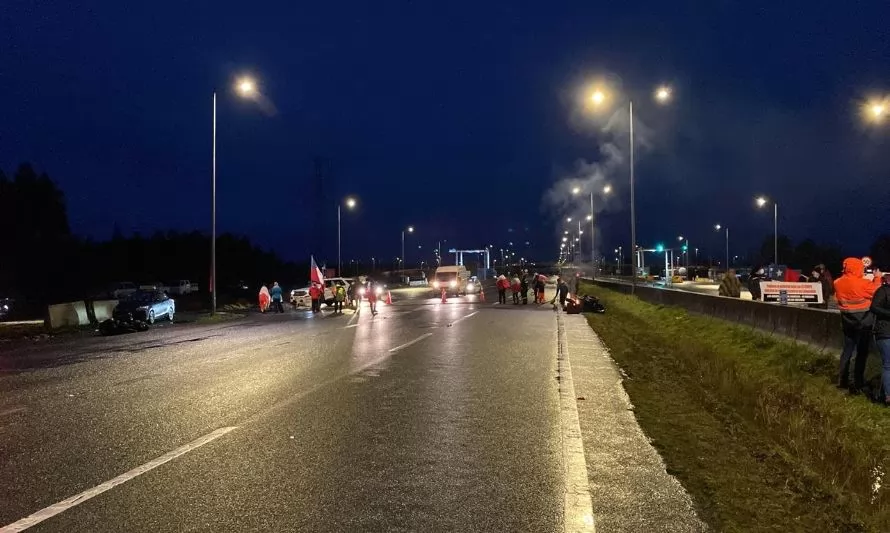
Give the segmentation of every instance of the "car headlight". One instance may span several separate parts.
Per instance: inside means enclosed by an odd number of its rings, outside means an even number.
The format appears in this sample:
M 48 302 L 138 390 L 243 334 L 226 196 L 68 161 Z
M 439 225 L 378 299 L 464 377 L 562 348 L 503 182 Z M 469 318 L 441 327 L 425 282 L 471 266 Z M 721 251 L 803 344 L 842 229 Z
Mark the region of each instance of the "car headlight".
M 449 286 L 453 288 L 457 286 L 457 282 L 454 280 L 452 280 L 449 284 Z
M 468 283 L 467 288 L 467 290 L 473 290 L 474 288 L 474 284 L 472 283 Z
M 433 284 L 433 287 L 437 289 L 440 287 L 440 283 L 437 281 L 436 280 Z
M 377 287 L 375 291 L 375 292 L 377 295 L 381 295 L 383 292 L 383 288 L 381 287 Z

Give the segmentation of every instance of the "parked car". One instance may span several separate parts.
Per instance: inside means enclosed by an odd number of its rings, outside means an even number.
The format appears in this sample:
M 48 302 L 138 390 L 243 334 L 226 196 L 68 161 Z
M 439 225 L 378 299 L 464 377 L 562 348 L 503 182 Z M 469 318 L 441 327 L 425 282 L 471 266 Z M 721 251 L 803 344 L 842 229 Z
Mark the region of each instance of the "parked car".
M 113 311 L 113 319 L 123 322 L 141 321 L 150 324 L 163 317 L 173 322 L 175 311 L 175 301 L 160 290 L 145 291 L 140 290 L 120 302 Z
M 309 287 L 298 289 L 291 290 L 290 303 L 297 307 L 307 306 L 307 307 L 311 306 L 311 299 L 309 293 Z
M 466 294 L 476 294 L 482 291 L 482 287 L 481 282 L 477 276 L 471 276 L 468 281 L 466 287 Z
M 169 292 L 169 286 L 163 282 L 157 281 L 155 282 L 151 282 L 143 283 L 139 285 L 139 291 L 159 291 L 167 293 Z
M 176 294 L 177 295 L 182 295 L 189 294 L 196 290 L 193 286 L 190 280 L 175 280 L 171 282 L 164 285 L 169 289 L 165 292 L 170 295 Z
M 118 282 L 110 285 L 107 290 L 107 296 L 112 299 L 123 299 L 135 293 L 138 289 L 135 283 L 131 282 Z
M 14 305 L 14 300 L 10 298 L 0 298 L 0 320 L 5 320 L 9 317 L 13 310 Z
M 347 287 L 353 282 L 353 278 L 333 277 L 335 278 L 328 278 L 324 279 L 325 288 L 324 289 L 324 303 L 329 306 L 333 304 L 334 298 L 333 287 L 336 285 L 342 285 Z

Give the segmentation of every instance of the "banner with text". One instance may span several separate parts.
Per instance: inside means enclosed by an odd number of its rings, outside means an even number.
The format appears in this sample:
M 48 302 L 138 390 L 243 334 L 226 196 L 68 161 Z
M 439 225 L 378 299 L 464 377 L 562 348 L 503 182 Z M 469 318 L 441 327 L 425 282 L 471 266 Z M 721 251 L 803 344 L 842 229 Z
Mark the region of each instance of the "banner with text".
M 812 304 L 825 302 L 824 301 L 821 283 L 784 282 L 770 281 L 760 282 L 761 293 L 763 297 L 763 301 L 767 302 L 787 304 Z

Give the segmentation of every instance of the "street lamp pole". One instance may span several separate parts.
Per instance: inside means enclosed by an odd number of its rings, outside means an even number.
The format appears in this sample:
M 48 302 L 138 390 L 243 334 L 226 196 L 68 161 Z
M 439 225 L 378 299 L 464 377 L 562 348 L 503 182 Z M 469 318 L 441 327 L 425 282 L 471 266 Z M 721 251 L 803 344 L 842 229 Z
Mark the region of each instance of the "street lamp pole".
M 213 105 L 212 118 L 212 137 L 213 141 L 212 152 L 212 225 L 211 248 L 211 283 L 212 301 L 211 314 L 215 314 L 217 306 L 216 254 L 216 163 L 217 141 L 217 97 L 216 92 L 214 89 L 212 100 Z
M 591 256 L 593 264 L 594 264 L 592 276 L 595 278 L 596 270 L 596 258 L 595 256 L 596 252 L 595 241 L 594 220 L 595 216 L 594 211 L 594 194 L 592 190 L 590 193 L 590 221 L 591 243 Z
M 633 117 L 633 105 L 632 100 L 629 103 L 629 138 L 630 142 L 629 155 L 630 181 L 631 226 L 631 235 L 633 259 L 633 268 L 632 277 L 631 294 L 635 294 L 637 279 L 638 259 L 636 253 L 637 248 L 636 231 L 635 200 L 634 165 L 634 140 Z
M 779 263 L 778 260 L 778 228 L 777 224 L 778 216 L 778 205 L 776 201 L 774 204 L 774 260 L 777 267 Z
M 338 202 L 337 211 L 337 228 L 338 256 L 338 264 L 337 275 L 342 277 L 341 254 L 341 206 Z
M 725 253 L 726 267 L 728 270 L 729 266 L 729 229 L 730 228 L 726 227 L 726 232 Z
M 400 269 L 404 274 L 404 269 L 405 247 L 405 231 L 403 228 L 401 236 L 401 255 L 402 261 L 400 265 Z

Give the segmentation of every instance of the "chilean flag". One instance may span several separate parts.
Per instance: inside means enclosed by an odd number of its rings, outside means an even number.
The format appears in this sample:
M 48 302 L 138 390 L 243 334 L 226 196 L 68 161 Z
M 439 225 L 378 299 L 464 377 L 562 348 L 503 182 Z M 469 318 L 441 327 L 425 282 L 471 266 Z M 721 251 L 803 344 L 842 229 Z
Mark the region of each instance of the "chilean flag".
M 324 284 L 324 277 L 315 260 L 311 254 L 311 264 L 310 277 L 311 283 L 319 283 L 323 288 Z

